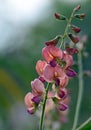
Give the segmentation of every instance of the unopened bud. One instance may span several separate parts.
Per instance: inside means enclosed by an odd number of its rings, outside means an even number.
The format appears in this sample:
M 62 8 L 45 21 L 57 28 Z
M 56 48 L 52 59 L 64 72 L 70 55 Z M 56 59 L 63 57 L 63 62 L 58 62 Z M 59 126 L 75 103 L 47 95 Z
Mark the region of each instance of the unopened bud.
M 63 103 L 61 103 L 60 106 L 60 110 L 63 111 L 67 110 L 68 107 L 69 106 Z
M 73 25 L 71 26 L 72 30 L 76 33 L 78 33 L 82 30 L 78 27 Z
M 48 46 L 51 45 L 56 46 L 56 45 L 58 42 L 60 38 L 60 36 L 56 36 L 55 38 L 44 43 Z
M 77 75 L 77 74 L 73 69 L 67 68 L 66 71 L 66 75 L 70 77 L 73 77 Z
M 77 36 L 71 35 L 73 34 L 68 34 L 69 38 L 71 39 L 73 43 L 78 43 L 79 41 L 79 37 Z
M 75 7 L 74 10 L 75 11 L 76 11 L 80 10 L 81 6 L 82 5 L 79 5 Z
M 67 93 L 66 89 L 59 89 L 58 91 L 58 95 L 60 98 L 64 98 L 67 97 Z
M 66 17 L 65 16 L 58 13 L 55 13 L 54 15 L 56 19 L 61 20 L 66 20 Z
M 83 13 L 81 14 L 75 14 L 74 17 L 75 17 L 82 20 L 83 18 L 84 20 L 85 14 Z
M 70 55 L 77 54 L 79 51 L 75 48 L 70 47 L 66 47 L 66 52 Z

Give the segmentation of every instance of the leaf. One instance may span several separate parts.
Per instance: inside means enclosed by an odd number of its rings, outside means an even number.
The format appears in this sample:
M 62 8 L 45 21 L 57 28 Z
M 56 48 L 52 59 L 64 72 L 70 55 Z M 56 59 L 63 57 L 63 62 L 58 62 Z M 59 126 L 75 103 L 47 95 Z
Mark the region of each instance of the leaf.
M 81 126 L 80 126 L 75 130 L 91 130 L 91 116 L 89 119 L 84 122 Z

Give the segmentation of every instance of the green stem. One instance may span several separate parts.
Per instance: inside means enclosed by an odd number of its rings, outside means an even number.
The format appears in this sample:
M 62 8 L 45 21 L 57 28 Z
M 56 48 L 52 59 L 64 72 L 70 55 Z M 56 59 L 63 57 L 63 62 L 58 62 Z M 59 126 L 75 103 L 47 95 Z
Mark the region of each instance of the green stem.
M 43 125 L 44 115 L 46 103 L 48 91 L 49 89 L 49 84 L 48 82 L 46 89 L 46 91 L 43 104 L 42 113 L 40 121 L 40 130 L 43 130 Z
M 69 19 L 67 20 L 67 24 L 63 35 L 62 38 L 61 45 L 60 43 L 60 48 L 61 48 L 64 42 L 64 40 L 67 34 L 69 27 L 74 16 L 75 11 L 73 10 L 71 15 Z
M 90 122 L 91 122 L 91 116 L 89 119 L 85 121 L 82 125 L 77 128 L 76 130 L 80 130 L 86 125 Z
M 79 82 L 79 85 L 78 96 L 76 108 L 74 119 L 74 121 L 73 125 L 72 130 L 75 130 L 78 122 L 79 114 L 81 104 L 83 92 L 83 71 L 82 60 L 82 56 L 81 52 L 79 52 L 78 57 L 78 62 L 79 74 L 78 78 Z

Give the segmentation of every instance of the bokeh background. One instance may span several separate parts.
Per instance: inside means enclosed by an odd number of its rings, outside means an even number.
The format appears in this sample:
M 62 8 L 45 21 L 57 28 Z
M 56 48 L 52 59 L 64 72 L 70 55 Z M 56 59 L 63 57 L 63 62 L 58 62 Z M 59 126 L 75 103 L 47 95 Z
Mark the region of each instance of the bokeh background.
M 38 59 L 42 59 L 41 50 L 44 46 L 44 42 L 55 37 L 58 34 L 63 33 L 65 26 L 65 22 L 57 22 L 53 15 L 55 12 L 59 12 L 67 16 L 69 16 L 73 8 L 79 4 L 81 4 L 81 12 L 85 12 L 86 16 L 85 20 L 81 21 L 77 20 L 73 21 L 75 25 L 77 25 L 82 28 L 81 35 L 87 35 L 88 39 L 86 43 L 85 51 L 88 56 L 86 59 L 83 55 L 83 66 L 84 70 L 91 70 L 91 0 L 32 0 L 34 1 L 28 0 L 0 0 L 0 130 L 38 130 L 39 119 L 37 115 L 31 116 L 27 114 L 26 109 L 24 103 L 24 97 L 27 92 L 30 91 L 30 81 L 34 79 L 34 78 L 38 76 L 35 69 L 35 66 Z M 84 77 L 84 88 L 83 97 L 78 124 L 79 125 L 91 116 L 91 77 Z M 70 81 L 68 88 L 72 89 L 71 100 L 70 109 L 68 117 L 69 119 L 67 124 L 62 126 L 58 130 L 70 130 L 72 126 L 74 115 L 77 97 L 78 91 L 78 81 L 77 77 Z M 51 129 L 57 130 L 55 127 Z M 58 121 L 54 118 L 55 122 L 54 123 Z M 57 112 L 56 115 L 57 117 Z

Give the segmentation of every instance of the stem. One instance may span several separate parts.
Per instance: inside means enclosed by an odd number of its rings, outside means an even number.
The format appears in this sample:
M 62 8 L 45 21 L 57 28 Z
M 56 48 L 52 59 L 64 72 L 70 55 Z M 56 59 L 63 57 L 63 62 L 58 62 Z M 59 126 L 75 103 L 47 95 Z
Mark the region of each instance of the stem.
M 83 70 L 82 61 L 82 57 L 81 50 L 78 55 L 78 62 L 79 76 L 78 75 L 79 84 L 78 97 L 77 102 L 75 114 L 74 118 L 74 122 L 73 125 L 72 130 L 75 130 L 77 125 L 79 114 L 81 104 L 83 92 Z
M 63 35 L 62 38 L 62 40 L 59 48 L 61 48 L 64 42 L 64 40 L 67 34 L 69 27 L 74 16 L 75 10 L 73 10 L 71 15 L 69 19 L 67 20 L 67 24 Z
M 46 89 L 46 91 L 43 103 L 42 113 L 40 121 L 40 130 L 43 130 L 43 125 L 44 115 L 46 103 L 48 91 L 49 89 L 49 84 L 48 82 Z
M 82 124 L 81 123 L 81 127 L 80 125 L 76 130 L 80 130 L 86 125 L 90 122 L 91 122 L 91 117 Z

